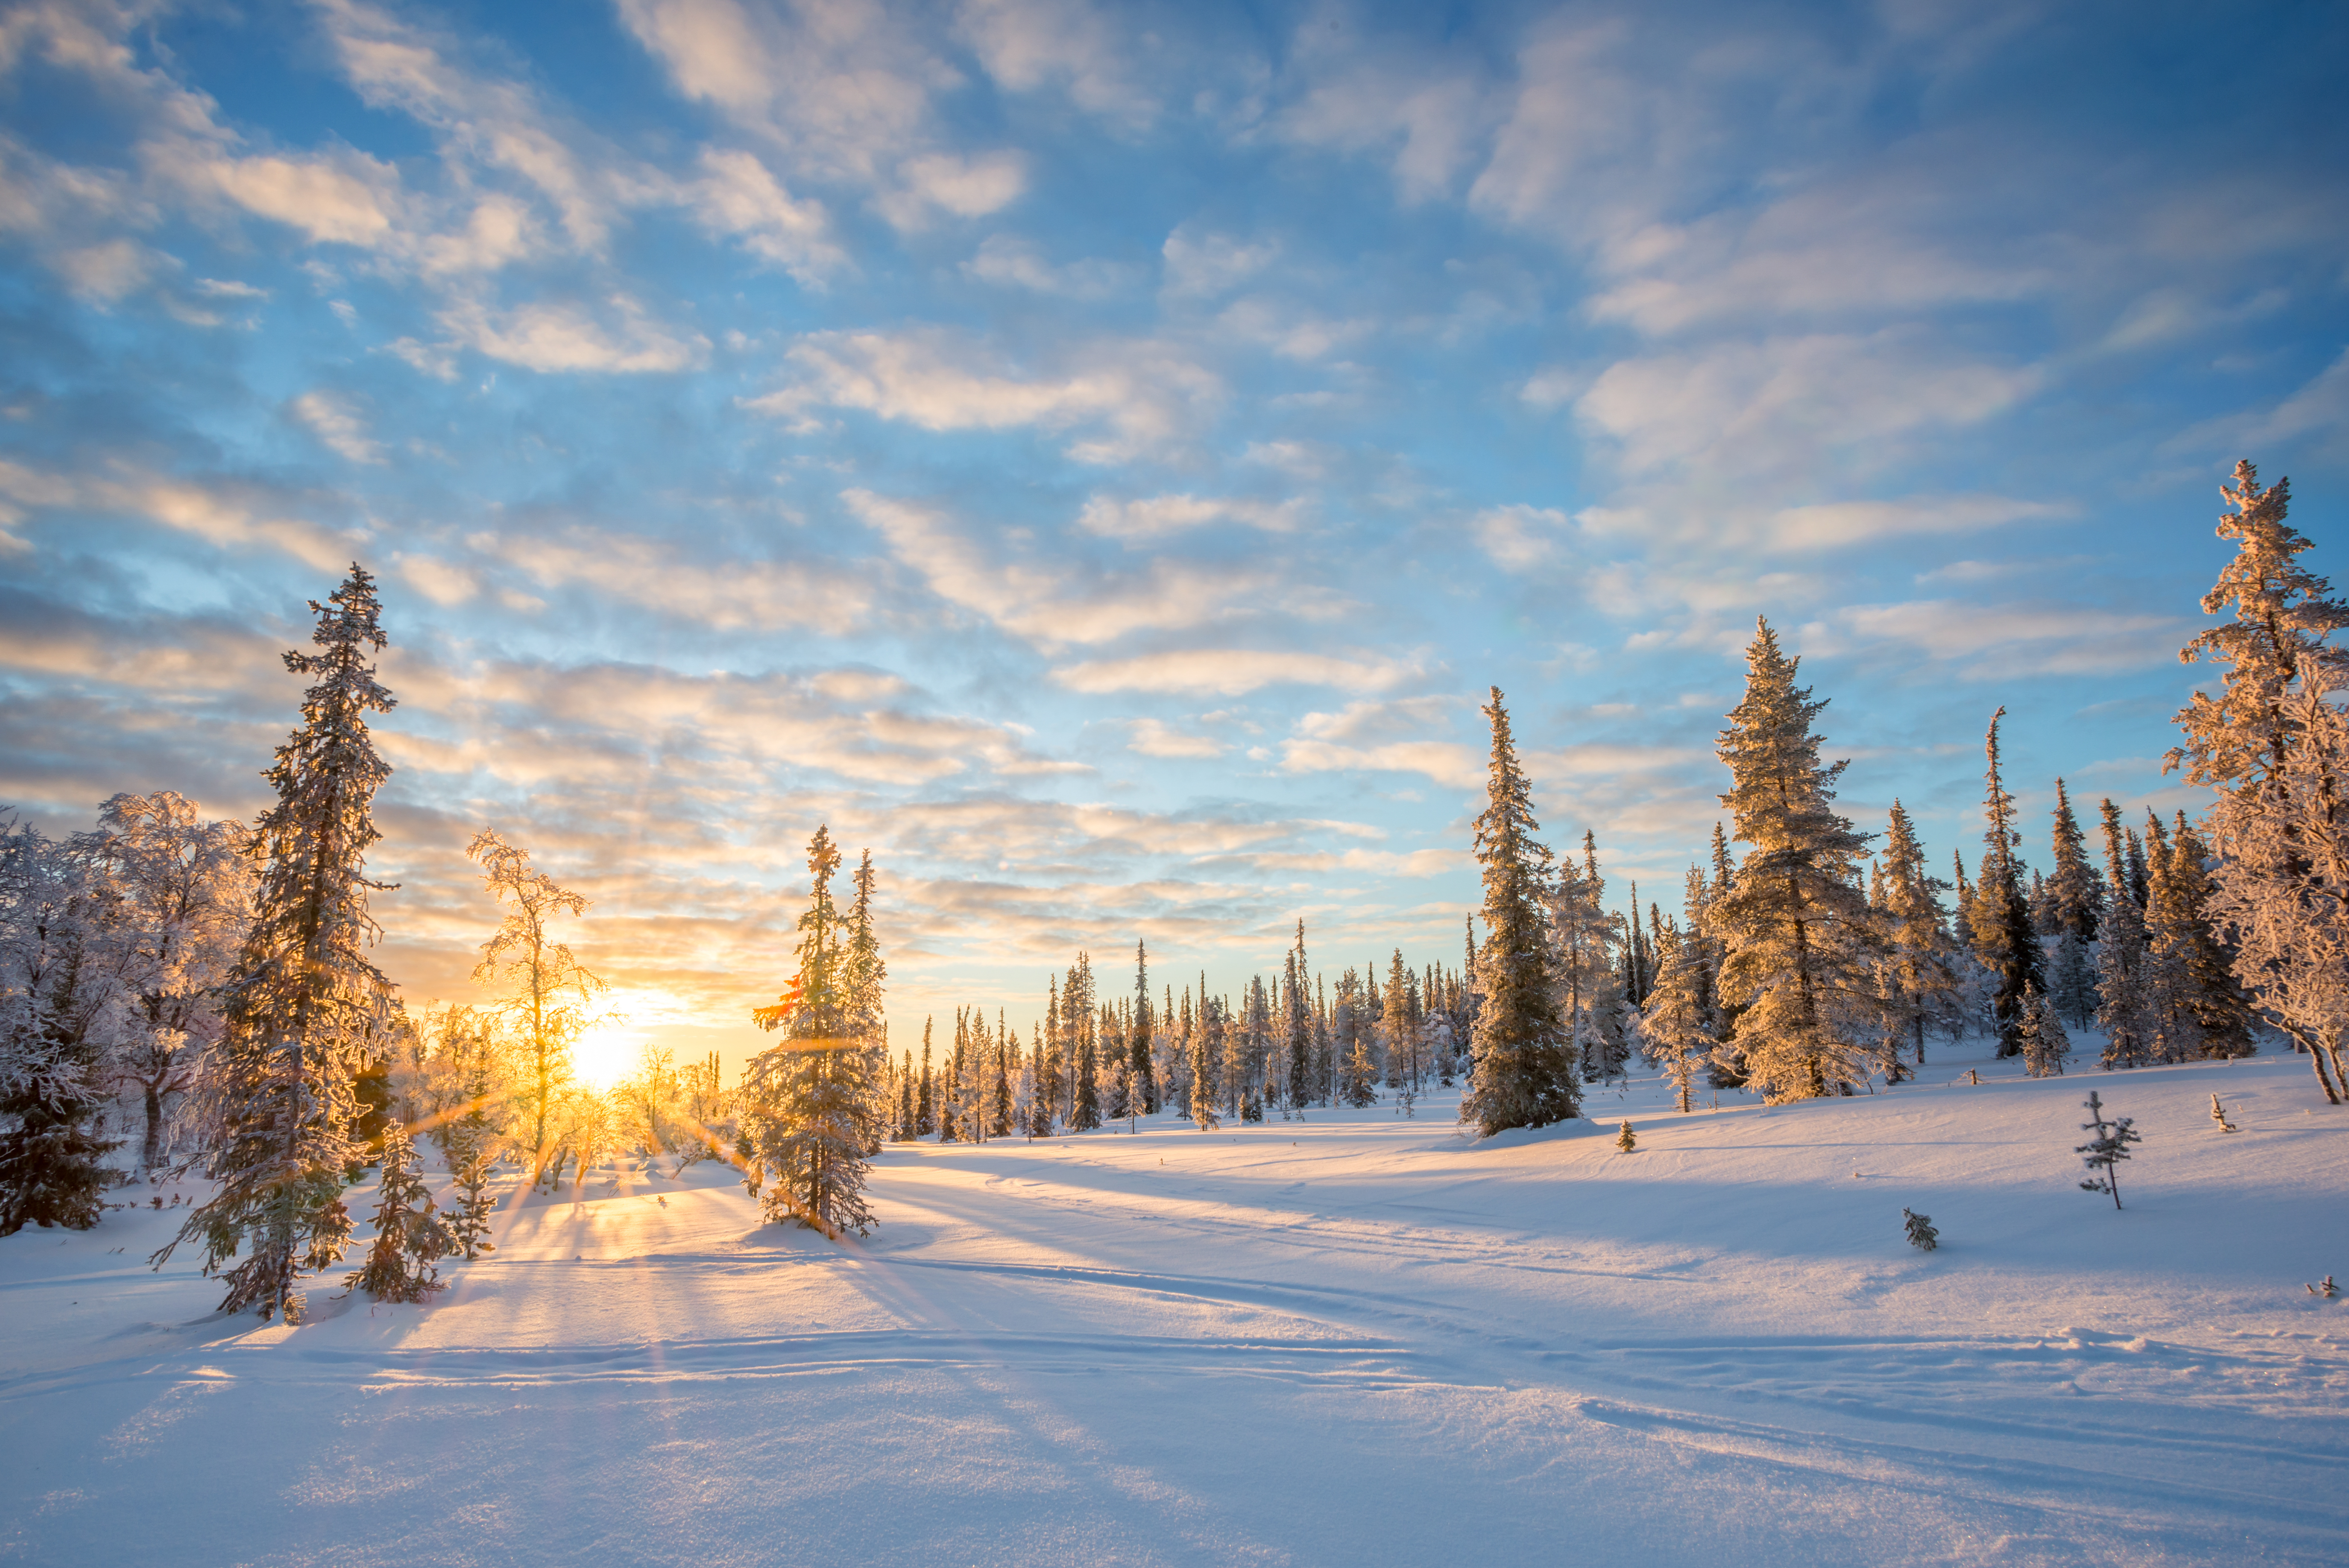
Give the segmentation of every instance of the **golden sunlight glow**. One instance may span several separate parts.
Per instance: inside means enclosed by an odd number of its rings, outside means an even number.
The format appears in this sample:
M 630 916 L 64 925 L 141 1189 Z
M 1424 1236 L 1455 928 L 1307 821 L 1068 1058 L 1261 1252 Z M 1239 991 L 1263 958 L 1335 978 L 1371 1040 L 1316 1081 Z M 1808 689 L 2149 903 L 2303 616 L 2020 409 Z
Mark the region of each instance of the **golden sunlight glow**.
M 573 1068 L 579 1080 L 592 1089 L 606 1091 L 636 1073 L 649 1032 L 633 1023 L 626 1014 L 615 1013 L 589 1026 L 574 1043 Z

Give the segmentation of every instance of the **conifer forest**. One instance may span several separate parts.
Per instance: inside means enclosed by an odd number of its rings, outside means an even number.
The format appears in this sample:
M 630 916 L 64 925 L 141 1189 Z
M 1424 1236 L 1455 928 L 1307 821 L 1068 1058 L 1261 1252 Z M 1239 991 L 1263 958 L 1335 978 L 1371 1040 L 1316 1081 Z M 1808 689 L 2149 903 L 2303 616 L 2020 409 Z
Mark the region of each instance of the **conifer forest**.
M 2349 121 L 2329 113 L 2349 23 L 2320 7 L 2252 6 L 2241 47 L 2185 13 L 1663 6 L 1146 8 L 1074 0 L 647 0 L 488 11 L 401 0 L 26 0 L 0 9 L 0 1562 L 1371 1564 L 1708 1557 L 1751 1563 L 2331 1563 L 2349 1558 Z

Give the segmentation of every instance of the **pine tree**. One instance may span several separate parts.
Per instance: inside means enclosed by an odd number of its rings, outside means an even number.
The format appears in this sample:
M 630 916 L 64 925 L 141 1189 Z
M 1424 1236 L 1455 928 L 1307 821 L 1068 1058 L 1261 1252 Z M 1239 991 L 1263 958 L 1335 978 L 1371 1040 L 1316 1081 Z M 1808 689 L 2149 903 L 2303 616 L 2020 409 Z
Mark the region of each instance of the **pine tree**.
M 2311 1055 L 2321 1089 L 2333 1105 L 2349 1097 L 2349 718 L 2325 698 L 2321 670 L 2306 671 L 2293 704 L 2292 744 L 2282 765 L 2270 773 L 2251 810 L 2224 800 L 2212 814 L 2219 870 L 2209 913 L 2238 937 L 2237 972 L 2256 990 L 2263 1014 Z
M 837 1238 L 843 1232 L 866 1233 L 874 1222 L 863 1197 L 868 1173 L 864 1119 L 871 1093 L 866 1078 L 871 1042 L 854 1030 L 866 1026 L 854 1014 L 848 933 L 831 895 L 831 882 L 842 857 L 822 825 L 809 845 L 811 903 L 798 922 L 797 971 L 776 1004 L 752 1010 L 752 1019 L 762 1030 L 782 1030 L 781 1042 L 752 1057 L 745 1075 L 752 1109 L 745 1119 L 758 1157 L 774 1174 L 764 1202 L 771 1221 L 796 1215 L 802 1224 Z
M 2147 913 L 2150 972 L 2160 1038 L 2159 1054 L 2168 1061 L 2255 1055 L 2249 1003 L 2234 977 L 2232 957 L 2213 927 L 2209 913 L 2215 891 L 2205 865 L 2206 847 L 2179 811 L 2173 832 L 2163 839 L 2158 819 L 2149 823 L 2150 895 Z
M 1283 1022 L 1287 1039 L 1288 1109 L 1300 1114 L 1313 1093 L 1313 1035 L 1311 1008 L 1305 993 L 1304 923 L 1299 920 L 1295 944 L 1287 957 Z
M 2081 1190 L 2109 1193 L 2117 1210 L 2122 1207 L 2117 1190 L 2117 1164 L 2130 1158 L 2128 1146 L 2143 1140 L 2134 1130 L 2132 1118 L 2117 1118 L 2106 1122 L 2098 1095 L 2094 1090 L 2083 1104 L 2091 1110 L 2092 1121 L 2081 1127 L 2094 1135 L 2087 1143 L 2075 1147 L 2091 1176 L 2079 1183 Z
M 1152 999 L 1149 995 L 1146 948 L 1143 940 L 1136 939 L 1136 975 L 1132 1036 L 1128 1047 L 1135 1087 L 1142 1096 L 1132 1114 L 1155 1114 L 1160 1108 L 1160 1092 L 1154 1057 L 1154 1022 Z
M 1938 1231 L 1930 1222 L 1930 1216 L 1917 1213 L 1904 1207 L 1904 1225 L 1906 1236 L 1909 1243 L 1920 1250 L 1930 1252 L 1938 1247 Z
M 202 1094 L 215 1139 L 203 1168 L 218 1188 L 152 1261 L 159 1268 L 181 1242 L 201 1240 L 208 1277 L 243 1253 L 244 1260 L 225 1271 L 224 1313 L 255 1308 L 296 1323 L 303 1308 L 295 1276 L 328 1267 L 341 1257 L 352 1226 L 341 1197 L 354 1111 L 351 1082 L 391 1007 L 391 985 L 364 954 L 380 933 L 367 911 L 367 893 L 384 887 L 364 876 L 365 851 L 377 841 L 371 801 L 390 770 L 376 752 L 365 717 L 394 706 L 367 657 L 386 645 L 373 578 L 357 564 L 325 605 L 312 601 L 317 654 L 286 653 L 288 670 L 316 677 L 305 695 L 302 724 L 277 750 L 267 777 L 278 798 L 254 830 L 264 858 L 253 925 L 223 991 L 222 1037 Z
M 1538 1127 L 1574 1118 L 1579 1110 L 1568 1024 L 1559 1016 L 1542 900 L 1553 857 L 1536 837 L 1530 786 L 1519 766 L 1501 692 L 1494 686 L 1485 713 L 1492 726 L 1487 805 L 1476 820 L 1475 847 L 1481 864 L 1486 936 L 1474 969 L 1482 1000 L 1471 1043 L 1473 1082 L 1463 1097 L 1461 1117 L 1485 1137 L 1513 1127 Z
M 1855 878 L 1867 837 L 1832 810 L 1836 783 L 1847 763 L 1820 763 L 1821 740 L 1811 726 L 1826 704 L 1795 685 L 1800 661 L 1785 658 L 1766 622 L 1757 622 L 1745 694 L 1720 738 L 1720 755 L 1733 773 L 1733 789 L 1720 799 L 1734 816 L 1736 839 L 1752 846 L 1731 890 L 1713 902 L 1712 916 L 1726 938 L 1721 985 L 1723 1000 L 1742 1006 L 1734 1028 L 1749 1072 L 1765 1085 L 1770 1104 L 1816 1097 L 1869 1079 L 1872 1061 L 1863 1044 L 1878 1006 L 1869 964 L 1870 914 Z
M 385 1130 L 378 1207 L 374 1219 L 376 1235 L 363 1267 L 347 1275 L 347 1288 L 366 1293 L 378 1303 L 420 1303 L 447 1286 L 437 1278 L 437 1261 L 463 1251 L 463 1243 L 445 1226 L 425 1185 L 415 1170 L 415 1151 L 405 1128 L 395 1121 Z
M 0 825 L 0 1235 L 13 1234 L 27 1223 L 90 1230 L 104 1210 L 103 1193 L 120 1179 L 105 1162 L 120 1142 L 98 1137 L 94 1125 L 106 1101 L 102 1075 L 104 1035 L 120 1003 L 94 866 L 27 825 Z
M 2098 992 L 2097 1023 L 2107 1037 L 2102 1064 L 2108 1068 L 2138 1067 L 2153 1059 L 2155 1028 L 2148 989 L 2147 935 L 2143 910 L 2129 886 L 2130 861 L 2117 807 L 2108 797 L 2101 805 L 2107 872 L 2107 892 L 2097 952 Z
M 1658 975 L 1642 1016 L 1641 1032 L 1649 1061 L 1661 1066 L 1675 1086 L 1679 1110 L 1685 1114 L 1692 1109 L 1692 1087 L 1694 1075 L 1718 1044 L 1718 1018 L 1710 998 L 1710 980 L 1699 936 L 1666 930 L 1657 948 Z M 1699 877 L 1692 868 L 1692 882 Z
M 867 1096 L 859 1109 L 866 1155 L 878 1154 L 885 1136 L 887 1062 L 884 999 L 887 972 L 874 923 L 875 872 L 870 850 L 863 851 L 853 883 L 854 897 L 848 921 L 849 933 L 844 976 L 844 1037 L 864 1042 L 863 1078 Z
M 2017 1042 L 2029 1076 L 2036 1078 L 2062 1074 L 2069 1051 L 2069 1041 L 2046 996 L 2027 984 L 2017 1020 Z
M 2018 1055 L 2023 1000 L 2026 989 L 2045 990 L 2044 957 L 2033 925 L 2017 850 L 2020 843 L 2014 799 L 2003 787 L 1999 730 L 2006 710 L 2002 706 L 1992 717 L 1986 735 L 1985 848 L 1969 914 L 1974 956 L 1996 978 L 1992 1010 L 2001 1037 L 2000 1057 Z
M 1630 1121 L 1626 1119 L 1621 1120 L 1615 1144 L 1619 1150 L 1624 1152 L 1633 1151 L 1637 1145 L 1636 1136 Z
M 2330 634 L 2349 625 L 2349 605 L 2329 596 L 2330 583 L 2298 562 L 2312 543 L 2285 521 L 2290 498 L 2289 479 L 2261 489 L 2252 464 L 2240 460 L 2222 494 L 2232 509 L 2217 524 L 2218 537 L 2237 541 L 2238 553 L 2200 603 L 2205 614 L 2219 614 L 2232 605 L 2233 621 L 2199 634 L 2179 653 L 2182 664 L 2215 659 L 2228 665 L 2218 698 L 2198 691 L 2176 717 L 2185 740 L 2168 755 L 2168 767 L 2185 765 L 2188 780 L 2228 794 L 2247 791 L 2255 799 L 2271 775 L 2285 766 L 2302 722 L 2289 689 L 2307 670 L 2313 684 L 2329 691 L 2349 682 L 2349 649 L 2328 645 Z
M 1102 1108 L 1097 1081 L 1095 1056 L 1091 1032 L 1087 1031 L 1079 1040 L 1076 1061 L 1076 1086 L 1069 1123 L 1071 1130 L 1081 1132 L 1095 1130 L 1102 1124 Z
M 926 1137 L 936 1133 L 936 1090 L 933 1055 L 934 1015 L 925 1018 L 921 1069 L 916 1095 L 915 1132 L 916 1137 Z
M 1927 1020 L 1953 1007 L 1960 985 L 1955 967 L 1956 945 L 1949 936 L 1935 890 L 1937 882 L 1926 874 L 1923 850 L 1903 805 L 1897 799 L 1891 806 L 1878 876 L 1881 893 L 1877 903 L 1894 996 L 1920 1068 L 1924 1064 Z

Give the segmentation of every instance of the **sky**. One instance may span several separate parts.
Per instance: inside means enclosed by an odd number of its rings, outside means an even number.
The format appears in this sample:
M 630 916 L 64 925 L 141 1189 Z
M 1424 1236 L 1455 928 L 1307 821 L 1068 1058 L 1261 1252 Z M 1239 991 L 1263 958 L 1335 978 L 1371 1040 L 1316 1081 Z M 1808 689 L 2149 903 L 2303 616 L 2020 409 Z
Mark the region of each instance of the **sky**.
M 1675 903 L 1727 782 L 1713 749 L 1759 614 L 1799 654 L 1860 826 L 1904 800 L 1939 863 L 1980 853 L 1983 728 L 2002 704 L 2009 773 L 2042 864 L 2054 779 L 2137 812 L 2200 804 L 2160 763 L 2197 672 L 2177 662 L 2224 559 L 2219 487 L 2240 457 L 2291 480 L 2318 571 L 2349 572 L 2348 12 L 2324 5 L 1085 5 L 1081 0 L 153 3 L 0 5 L 0 799 L 50 831 L 87 827 L 111 793 L 171 789 L 249 819 L 300 696 L 281 658 L 353 560 L 380 578 L 387 650 L 380 959 L 411 1005 L 475 998 L 467 971 L 496 917 L 463 848 L 491 825 L 594 902 L 574 944 L 613 984 L 611 1040 L 744 1054 L 750 1006 L 781 989 L 815 827 L 876 859 L 895 1042 L 966 1003 L 1033 1019 L 1048 977 L 1084 948 L 1112 991 L 1146 940 L 1154 984 L 1235 989 L 1305 929 L 1314 967 L 1456 960 L 1478 892 L 1468 825 L 1482 801 L 1487 688 L 1503 689 L 1550 842 L 1595 834 L 1611 902 Z

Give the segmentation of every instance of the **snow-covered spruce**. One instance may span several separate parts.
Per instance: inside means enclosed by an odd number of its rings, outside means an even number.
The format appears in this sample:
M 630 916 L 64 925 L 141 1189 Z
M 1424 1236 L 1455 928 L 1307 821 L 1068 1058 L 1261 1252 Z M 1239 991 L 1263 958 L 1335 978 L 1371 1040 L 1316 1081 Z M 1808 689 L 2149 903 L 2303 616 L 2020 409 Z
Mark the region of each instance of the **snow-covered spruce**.
M 867 1233 L 874 1222 L 864 1195 L 869 1171 L 865 1121 L 873 1098 L 866 1078 L 871 1042 L 856 1034 L 864 999 L 857 995 L 850 938 L 831 895 L 831 882 L 842 857 L 822 826 L 808 848 L 812 901 L 798 923 L 797 972 L 777 1003 L 753 1011 L 753 1020 L 765 1029 L 781 1031 L 782 1041 L 754 1057 L 744 1073 L 745 1128 L 757 1161 L 771 1174 L 763 1200 L 770 1220 L 792 1219 L 831 1235 Z
M 286 653 L 288 669 L 317 677 L 305 694 L 302 724 L 279 748 L 266 775 L 279 797 L 254 830 L 265 858 L 253 925 L 223 990 L 222 1037 L 201 1095 L 212 1141 L 202 1167 L 218 1189 L 152 1261 L 158 1267 L 182 1241 L 202 1243 L 205 1274 L 222 1274 L 228 1289 L 220 1308 L 299 1319 L 298 1274 L 327 1268 L 341 1257 L 352 1226 L 340 1193 L 356 1152 L 347 1136 L 355 1110 L 351 1082 L 383 1040 L 393 1009 L 392 985 L 364 954 L 380 934 L 367 909 L 367 894 L 383 887 L 364 875 L 365 853 L 379 836 L 372 822 L 371 801 L 391 769 L 376 752 L 366 717 L 395 706 L 367 657 L 386 645 L 373 578 L 357 563 L 326 604 L 312 602 L 317 654 Z
M 1938 1230 L 1931 1224 L 1930 1216 L 1917 1213 L 1904 1207 L 1903 1211 L 1906 1239 L 1921 1251 L 1930 1252 L 1938 1248 Z
M 1814 720 L 1827 704 L 1795 684 L 1800 660 L 1785 657 L 1766 621 L 1747 650 L 1747 687 L 1719 739 L 1719 754 L 1733 774 L 1733 788 L 1720 799 L 1734 816 L 1736 840 L 1751 846 L 1730 888 L 1714 901 L 1712 917 L 1724 936 L 1721 992 L 1723 1006 L 1738 1009 L 1732 1030 L 1747 1074 L 1759 1082 L 1772 1104 L 1847 1091 L 1870 1080 L 1875 1063 L 1869 1045 L 1881 1016 L 1872 965 L 1873 923 L 1857 872 L 1868 838 L 1832 808 L 1844 762 L 1822 764 Z
M 1501 692 L 1494 686 L 1485 713 L 1493 728 L 1486 809 L 1475 820 L 1475 851 L 1482 868 L 1485 937 L 1475 972 L 1482 1001 L 1472 1037 L 1473 1083 L 1462 1099 L 1461 1119 L 1484 1137 L 1514 1127 L 1540 1127 L 1576 1117 L 1579 1108 L 1568 1029 L 1559 1016 L 1542 897 L 1553 857 L 1534 835 L 1539 827 L 1532 813 L 1531 788 L 1519 766 Z
M 437 1261 L 462 1251 L 461 1243 L 442 1221 L 417 1170 L 414 1147 L 405 1128 L 395 1122 L 387 1128 L 383 1146 L 378 1205 L 374 1217 L 375 1236 L 363 1266 L 347 1276 L 347 1286 L 383 1303 L 420 1303 L 447 1286 L 438 1279 Z

